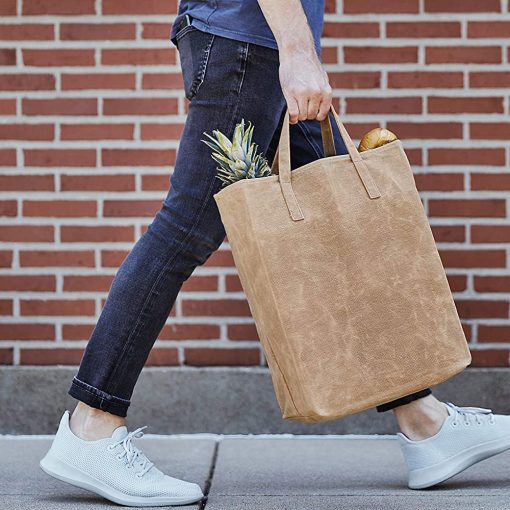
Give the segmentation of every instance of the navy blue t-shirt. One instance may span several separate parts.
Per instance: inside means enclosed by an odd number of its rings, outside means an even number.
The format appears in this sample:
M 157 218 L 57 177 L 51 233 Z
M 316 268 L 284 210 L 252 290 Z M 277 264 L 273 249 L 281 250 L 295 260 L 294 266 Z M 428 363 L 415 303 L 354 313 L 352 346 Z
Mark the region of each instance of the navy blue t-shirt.
M 240 41 L 253 43 L 277 49 L 277 44 L 272 32 L 261 10 L 257 0 L 181 0 L 177 16 L 172 26 L 170 37 L 175 46 L 175 28 L 182 17 L 187 13 L 193 18 L 192 25 L 200 30 Z M 324 0 L 300 0 L 313 36 L 317 53 L 320 57 L 320 37 L 322 32 L 324 15 Z

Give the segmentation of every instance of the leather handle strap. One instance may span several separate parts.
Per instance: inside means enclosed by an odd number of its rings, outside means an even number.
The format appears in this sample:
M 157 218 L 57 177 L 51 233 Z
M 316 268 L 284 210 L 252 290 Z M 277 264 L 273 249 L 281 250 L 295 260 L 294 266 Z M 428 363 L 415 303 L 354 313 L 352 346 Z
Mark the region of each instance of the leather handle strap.
M 300 207 L 292 187 L 291 178 L 290 145 L 289 130 L 289 114 L 288 109 L 286 109 L 277 152 L 274 159 L 277 160 L 279 180 L 283 196 L 292 219 L 296 221 L 304 219 L 304 215 Z M 379 198 L 381 194 L 365 163 L 348 133 L 344 125 L 341 121 L 332 104 L 330 107 L 340 132 L 348 151 L 350 158 L 365 189 L 370 199 Z M 321 123 L 321 130 L 323 137 L 323 142 L 325 150 L 325 154 L 331 155 L 335 155 L 334 148 L 334 144 L 329 115 Z M 328 142 L 324 143 L 324 138 L 328 139 L 329 135 L 331 135 L 332 144 Z M 333 149 L 333 154 L 330 153 L 331 149 Z
M 321 130 L 323 149 L 325 157 L 336 156 L 336 151 L 333 133 L 330 121 L 329 115 L 320 123 L 321 127 Z M 271 170 L 272 174 L 279 174 L 279 168 L 278 159 L 279 147 L 277 147 L 275 155 L 272 163 Z

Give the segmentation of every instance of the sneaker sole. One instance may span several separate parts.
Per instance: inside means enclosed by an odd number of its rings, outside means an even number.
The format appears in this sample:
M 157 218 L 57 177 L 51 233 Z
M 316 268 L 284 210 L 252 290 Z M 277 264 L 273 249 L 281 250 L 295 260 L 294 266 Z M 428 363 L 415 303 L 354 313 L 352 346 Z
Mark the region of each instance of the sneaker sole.
M 85 489 L 99 495 L 115 503 L 126 506 L 148 507 L 153 506 L 185 505 L 197 502 L 203 498 L 203 494 L 194 496 L 180 497 L 167 497 L 159 496 L 149 497 L 131 496 L 123 493 L 117 490 L 81 471 L 47 454 L 39 463 L 41 469 L 49 475 L 57 479 L 83 489 Z
M 510 436 L 505 438 L 483 443 L 475 446 L 463 451 L 447 460 L 435 465 L 422 469 L 411 471 L 409 475 L 409 480 L 408 487 L 412 489 L 422 489 L 430 487 L 446 480 L 461 472 L 474 464 L 510 449 Z

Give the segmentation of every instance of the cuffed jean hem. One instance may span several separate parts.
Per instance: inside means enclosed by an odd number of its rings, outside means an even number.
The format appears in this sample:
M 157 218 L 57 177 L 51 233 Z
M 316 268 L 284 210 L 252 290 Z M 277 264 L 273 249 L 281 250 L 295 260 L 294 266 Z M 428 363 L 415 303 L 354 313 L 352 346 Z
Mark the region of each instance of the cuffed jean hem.
M 430 395 L 432 392 L 430 388 L 425 389 L 417 392 L 400 398 L 390 402 L 380 405 L 376 407 L 377 412 L 384 412 L 393 409 L 398 406 L 406 404 L 423 397 Z
M 111 395 L 74 377 L 68 392 L 68 394 L 90 406 L 122 417 L 126 417 L 130 401 L 122 398 Z

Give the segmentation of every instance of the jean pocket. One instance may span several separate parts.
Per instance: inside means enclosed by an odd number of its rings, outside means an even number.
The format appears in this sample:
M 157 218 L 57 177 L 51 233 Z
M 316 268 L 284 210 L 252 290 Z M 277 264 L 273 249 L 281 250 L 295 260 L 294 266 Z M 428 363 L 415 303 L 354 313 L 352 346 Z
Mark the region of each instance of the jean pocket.
M 201 85 L 204 80 L 212 44 L 215 36 L 209 33 L 201 31 L 190 25 L 180 30 L 179 33 L 180 37 L 178 46 L 181 70 L 183 79 L 185 96 L 189 100 L 193 99 L 196 95 Z

